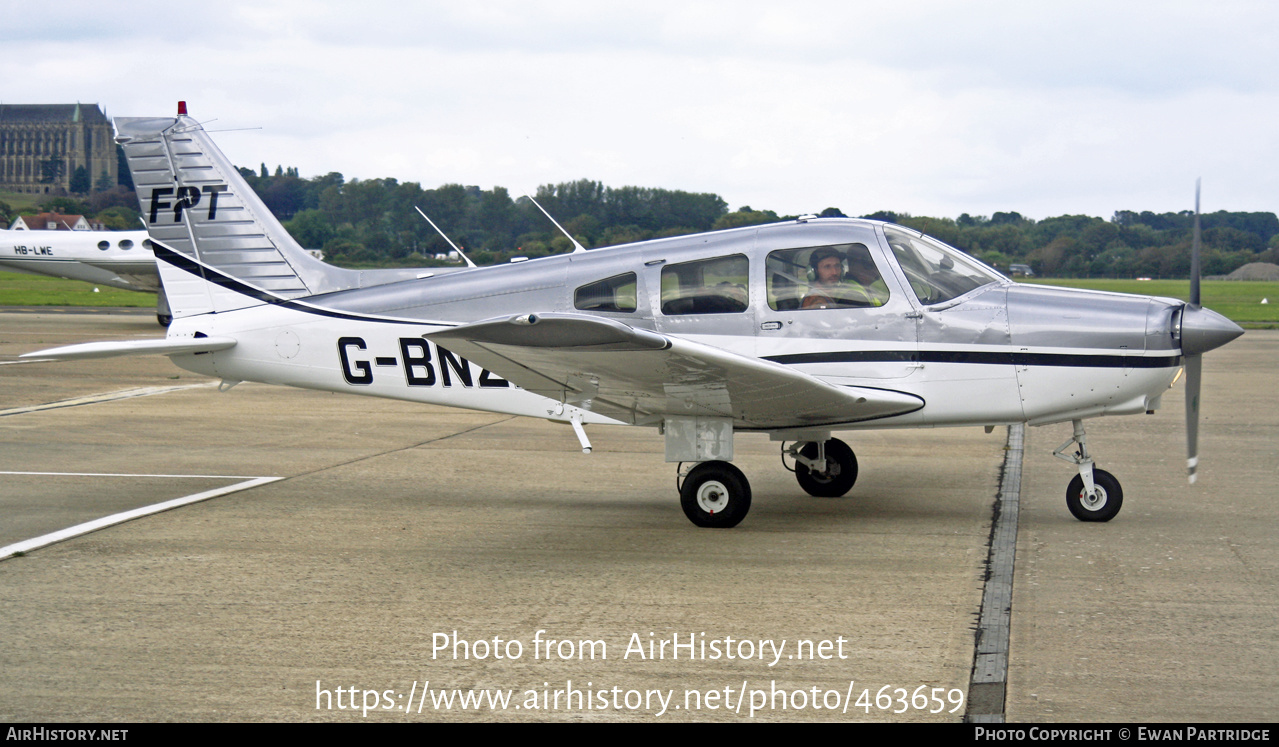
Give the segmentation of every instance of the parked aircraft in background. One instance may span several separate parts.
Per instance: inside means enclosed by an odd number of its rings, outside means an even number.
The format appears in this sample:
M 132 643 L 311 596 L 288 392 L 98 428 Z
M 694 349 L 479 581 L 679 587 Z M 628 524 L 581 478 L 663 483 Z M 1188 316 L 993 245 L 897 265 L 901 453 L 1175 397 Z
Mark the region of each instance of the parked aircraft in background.
M 0 230 L 0 269 L 11 271 L 73 279 L 120 289 L 158 293 L 157 315 L 163 325 L 168 323 L 168 316 L 155 259 L 147 231 L 72 231 Z
M 180 109 L 179 117 L 116 120 L 175 318 L 164 340 L 93 343 L 31 353 L 23 357 L 66 359 L 160 353 L 187 369 L 233 383 L 255 381 L 541 417 L 571 423 L 587 452 L 586 424 L 628 424 L 654 428 L 665 440 L 666 461 L 681 463 L 680 504 L 697 526 L 732 527 L 745 517 L 753 499 L 748 479 L 732 462 L 737 431 L 763 432 L 779 443 L 803 490 L 817 496 L 843 496 L 857 480 L 858 466 L 853 450 L 832 433 L 877 428 L 1072 423 L 1072 437 L 1056 452 L 1077 468 L 1066 495 L 1070 512 L 1084 521 L 1108 521 L 1118 513 L 1124 496 L 1118 479 L 1094 466 L 1082 426 L 1086 418 L 1153 412 L 1184 367 L 1187 372 L 1188 453 L 1193 477 L 1202 354 L 1237 337 L 1242 329 L 1198 305 L 1197 276 L 1192 301 L 1019 285 L 973 258 L 917 231 L 879 221 L 815 218 L 631 244 L 365 287 L 358 274 L 315 261 L 293 242 L 197 123 Z

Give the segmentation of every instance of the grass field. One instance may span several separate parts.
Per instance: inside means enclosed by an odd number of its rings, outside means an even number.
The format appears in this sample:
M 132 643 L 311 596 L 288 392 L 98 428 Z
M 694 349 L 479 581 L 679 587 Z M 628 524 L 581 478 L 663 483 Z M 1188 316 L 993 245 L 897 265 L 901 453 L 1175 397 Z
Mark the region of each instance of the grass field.
M 155 294 L 126 291 L 99 286 L 97 293 L 89 283 L 42 276 L 0 272 L 0 306 L 42 306 L 154 307 Z M 1201 288 L 1202 299 L 1205 306 L 1248 328 L 1279 328 L 1279 282 L 1252 282 L 1204 281 Z M 1168 297 L 1188 300 L 1189 284 L 1187 280 L 1156 280 L 1150 281 L 1095 279 L 1036 279 L 1031 282 L 1039 284 Z M 1269 299 L 1269 304 L 1261 304 L 1262 299 Z
M 0 306 L 85 306 L 108 307 L 155 307 L 157 296 L 153 293 L 128 291 L 102 286 L 95 286 L 86 282 L 22 273 L 0 272 Z
M 49 197 L 48 195 L 40 194 L 17 193 L 11 192 L 0 192 L 0 201 L 9 205 L 15 212 L 12 218 L 16 216 L 16 211 L 22 211 L 35 210 L 39 204 Z

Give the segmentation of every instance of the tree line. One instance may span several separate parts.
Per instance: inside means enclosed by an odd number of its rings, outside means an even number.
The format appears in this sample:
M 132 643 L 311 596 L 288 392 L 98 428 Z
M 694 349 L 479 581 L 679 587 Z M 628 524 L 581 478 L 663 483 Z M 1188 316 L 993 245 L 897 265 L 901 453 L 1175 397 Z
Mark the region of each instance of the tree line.
M 302 246 L 324 250 L 326 259 L 342 266 L 432 265 L 451 248 L 413 209 L 418 206 L 478 264 L 505 262 L 515 256 L 534 257 L 571 251 L 572 245 L 526 197 L 512 197 L 506 189 L 448 184 L 432 189 L 390 178 L 348 180 L 339 172 L 303 179 L 295 168 L 278 167 L 271 173 L 263 163 L 259 169 L 239 168 L 241 175 Z M 880 211 L 858 216 L 893 222 L 923 231 L 1007 272 L 1012 264 L 1028 264 L 1038 275 L 1057 277 L 1188 277 L 1193 224 L 1193 212 L 1161 213 L 1120 210 L 1109 219 L 1071 214 L 1034 221 L 1015 212 L 997 212 L 988 217 L 965 214 L 953 219 Z M 730 212 L 726 200 L 715 194 L 633 186 L 613 187 L 585 179 L 540 186 L 533 197 L 583 246 L 590 248 L 796 218 L 746 206 Z M 1204 274 L 1222 276 L 1249 262 L 1279 262 L 1279 218 L 1274 213 L 1220 211 L 1201 215 Z M 93 216 L 115 229 L 140 227 L 136 198 L 126 186 L 90 195 L 91 202 L 59 196 L 40 207 Z M 8 226 L 18 213 L 0 201 L 0 216 Z M 845 213 L 832 206 L 815 214 L 844 217 Z
M 478 187 L 448 184 L 432 189 L 390 178 L 347 181 L 337 172 L 306 180 L 280 168 L 268 177 L 265 166 L 257 172 L 241 168 L 241 173 L 296 240 L 309 248 L 322 248 L 327 256 L 340 263 L 414 263 L 451 250 L 447 242 L 414 210 L 419 207 L 478 264 L 508 261 L 513 256 L 538 257 L 572 250 L 572 245 L 526 197 L 513 198 L 503 186 L 484 191 Z M 726 211 L 727 205 L 718 195 L 642 187 L 608 187 L 597 181 L 581 180 L 539 187 L 533 197 L 583 246 L 594 247 L 711 230 Z
M 1114 213 L 1110 220 L 1084 215 L 1067 215 L 1034 221 L 1014 212 L 996 213 L 988 218 L 962 215 L 957 219 L 921 217 L 883 212 L 865 216 L 896 222 L 930 234 L 1006 271 L 1012 263 L 1028 264 L 1040 275 L 1054 277 L 1130 278 L 1134 277 L 1179 278 L 1189 277 L 1194 217 L 1193 211 L 1160 214 L 1122 210 Z M 1202 270 L 1205 275 L 1225 275 L 1249 262 L 1279 262 L 1279 218 L 1274 213 L 1218 211 L 1201 215 Z

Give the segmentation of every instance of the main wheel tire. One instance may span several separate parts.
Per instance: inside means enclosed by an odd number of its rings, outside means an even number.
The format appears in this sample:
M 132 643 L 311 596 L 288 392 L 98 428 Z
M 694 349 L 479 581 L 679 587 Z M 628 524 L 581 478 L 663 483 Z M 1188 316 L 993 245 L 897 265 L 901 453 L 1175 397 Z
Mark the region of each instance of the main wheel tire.
M 845 443 L 838 439 L 831 439 L 826 442 L 825 451 L 827 470 L 824 475 L 812 471 L 802 463 L 797 463 L 795 472 L 798 483 L 808 494 L 818 497 L 839 497 L 845 495 L 854 485 L 858 476 L 858 462 L 852 449 Z M 809 459 L 816 459 L 818 455 L 818 443 L 810 442 L 801 447 L 800 454 Z
M 732 528 L 743 520 L 750 509 L 751 493 L 749 483 L 741 471 L 730 463 L 719 461 L 700 463 L 686 477 L 681 488 L 681 505 L 687 517 L 697 526 L 712 528 Z
M 1114 518 L 1122 508 L 1123 492 L 1119 482 L 1113 475 L 1104 470 L 1094 469 L 1093 474 L 1096 495 L 1090 498 L 1086 496 L 1082 476 L 1076 475 L 1071 481 L 1067 489 L 1066 499 L 1069 510 L 1080 521 L 1105 522 Z

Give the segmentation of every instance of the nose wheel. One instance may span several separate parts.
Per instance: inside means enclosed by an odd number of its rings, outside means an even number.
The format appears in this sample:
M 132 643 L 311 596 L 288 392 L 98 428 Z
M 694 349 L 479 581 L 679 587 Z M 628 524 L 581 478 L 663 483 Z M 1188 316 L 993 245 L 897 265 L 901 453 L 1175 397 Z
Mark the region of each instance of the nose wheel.
M 1080 521 L 1099 522 L 1111 521 L 1119 512 L 1123 501 L 1123 492 L 1119 481 L 1109 472 L 1096 468 L 1092 459 L 1087 452 L 1085 434 L 1082 422 L 1077 420 L 1074 424 L 1074 435 L 1054 452 L 1054 456 L 1077 465 L 1079 473 L 1070 481 L 1066 493 L 1067 508 Z M 1073 445 L 1078 446 L 1072 455 L 1065 452 Z
M 681 505 L 687 517 L 697 526 L 711 528 L 731 528 L 741 522 L 749 511 L 751 502 L 751 492 L 749 483 L 741 471 L 730 463 L 721 461 L 702 462 L 692 469 L 684 479 L 680 489 Z
M 1108 521 L 1118 514 L 1122 506 L 1123 494 L 1120 484 L 1108 471 L 1093 468 L 1093 490 L 1091 496 L 1086 489 L 1081 476 L 1075 476 L 1070 482 L 1066 492 L 1067 505 L 1071 513 L 1080 521 L 1104 522 Z

